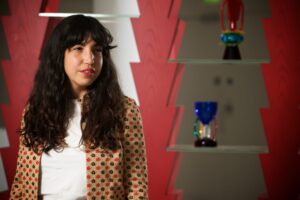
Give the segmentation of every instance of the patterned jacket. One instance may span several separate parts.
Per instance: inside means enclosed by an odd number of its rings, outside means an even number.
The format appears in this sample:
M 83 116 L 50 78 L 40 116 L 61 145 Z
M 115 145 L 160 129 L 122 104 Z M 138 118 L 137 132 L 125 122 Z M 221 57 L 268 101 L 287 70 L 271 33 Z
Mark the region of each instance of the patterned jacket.
M 108 150 L 100 148 L 86 150 L 87 190 L 87 200 L 110 199 L 114 200 L 137 199 L 148 199 L 148 184 L 145 145 L 142 124 L 138 107 L 132 99 L 126 97 L 126 112 L 124 140 L 122 142 L 122 148 L 115 151 Z M 38 199 L 39 183 L 39 173 L 42 150 L 38 155 L 31 150 L 23 145 L 22 138 L 20 136 L 20 142 L 17 163 L 17 167 L 15 176 L 10 193 L 10 199 L 13 200 L 19 199 L 26 200 L 34 200 Z M 22 124 L 24 123 L 22 119 Z

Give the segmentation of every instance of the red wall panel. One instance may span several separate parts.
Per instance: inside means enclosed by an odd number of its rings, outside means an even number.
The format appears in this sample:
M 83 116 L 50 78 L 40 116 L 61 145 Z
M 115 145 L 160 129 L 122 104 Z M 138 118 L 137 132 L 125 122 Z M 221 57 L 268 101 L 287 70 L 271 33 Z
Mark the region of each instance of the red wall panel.
M 300 11 L 300 2 L 296 0 L 280 1 L 282 0 L 270 0 L 270 4 L 272 12 L 272 18 L 264 21 L 264 26 L 271 59 L 271 63 L 262 66 L 262 70 L 270 105 L 269 108 L 261 110 L 262 118 L 269 149 L 269 154 L 260 156 L 262 166 L 264 173 L 268 193 L 264 199 L 275 200 L 280 199 L 293 200 L 300 199 L 300 156 L 298 152 L 300 145 L 300 112 L 299 108 L 300 102 L 300 56 L 299 52 L 300 42 Z
M 9 187 L 10 187 L 15 173 L 17 152 L 18 148 L 18 135 L 16 131 L 20 124 L 21 114 L 29 94 L 32 84 L 33 79 L 38 63 L 38 59 L 48 22 L 48 18 L 43 18 L 38 16 L 42 1 L 40 0 L 9 0 L 10 16 L 1 16 L 1 20 L 10 56 L 10 60 L 1 60 L 1 64 L 8 93 L 9 99 L 9 104 L 0 104 L 0 109 L 4 119 L 4 124 L 7 130 L 9 139 L 10 147 L 5 149 L 0 149 L 4 164 L 5 171 Z M 8 199 L 9 192 L 2 192 L 0 195 L 1 200 Z
M 180 154 L 166 152 L 166 148 L 174 139 L 174 135 L 178 131 L 176 124 L 180 123 L 180 117 L 182 112 L 182 108 L 176 107 L 174 103 L 182 76 L 184 67 L 180 65 L 168 63 L 169 56 L 175 57 L 180 43 L 180 36 L 182 36 L 183 27 L 178 18 L 178 13 L 181 2 L 176 0 L 171 1 L 145 0 L 138 1 L 141 15 L 140 19 L 132 19 L 133 27 L 141 61 L 140 63 L 132 64 L 132 68 L 135 82 L 140 102 L 141 114 L 142 114 L 147 148 L 147 152 L 149 175 L 149 198 L 156 200 L 172 200 L 181 198 L 180 192 L 174 188 L 174 184 L 178 163 L 180 160 Z

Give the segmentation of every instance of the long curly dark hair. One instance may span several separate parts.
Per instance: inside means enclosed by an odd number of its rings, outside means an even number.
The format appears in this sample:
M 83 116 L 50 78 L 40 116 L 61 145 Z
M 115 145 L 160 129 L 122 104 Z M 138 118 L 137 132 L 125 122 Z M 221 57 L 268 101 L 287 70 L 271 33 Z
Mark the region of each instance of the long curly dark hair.
M 124 117 L 125 113 L 124 102 L 124 98 L 118 82 L 116 70 L 111 58 L 110 51 L 115 46 L 111 46 L 113 39 L 108 30 L 96 19 L 81 15 L 74 15 L 64 19 L 57 25 L 47 41 L 42 51 L 39 66 L 35 76 L 33 88 L 27 103 L 27 108 L 24 115 L 24 126 L 19 130 L 24 137 L 24 144 L 37 153 L 41 145 L 46 153 L 51 149 L 60 150 L 66 146 L 65 140 L 68 123 L 74 112 L 74 96 L 70 82 L 64 70 L 64 54 L 67 49 L 75 45 L 80 44 L 89 36 L 102 48 L 103 64 L 100 74 L 96 80 L 88 87 L 88 91 L 83 99 L 81 125 L 82 133 L 82 141 L 86 147 L 91 148 L 101 147 L 113 150 L 119 148 L 119 140 L 124 129 Z

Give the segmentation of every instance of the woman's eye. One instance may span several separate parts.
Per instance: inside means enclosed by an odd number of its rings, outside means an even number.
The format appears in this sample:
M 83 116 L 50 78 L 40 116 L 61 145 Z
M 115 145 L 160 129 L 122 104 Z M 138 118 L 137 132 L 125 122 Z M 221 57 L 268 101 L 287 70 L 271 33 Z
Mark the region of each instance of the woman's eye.
M 101 47 L 98 47 L 94 49 L 94 52 L 99 53 L 101 53 L 103 51 Z
M 76 46 L 72 48 L 72 50 L 79 51 L 83 50 L 83 47 L 81 46 Z

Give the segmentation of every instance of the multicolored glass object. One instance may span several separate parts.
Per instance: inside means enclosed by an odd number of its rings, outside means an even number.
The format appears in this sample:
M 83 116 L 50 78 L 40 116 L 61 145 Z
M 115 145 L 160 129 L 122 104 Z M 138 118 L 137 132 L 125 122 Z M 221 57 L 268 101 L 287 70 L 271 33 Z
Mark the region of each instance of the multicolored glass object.
M 199 102 L 195 102 L 194 105 L 194 109 L 196 117 L 196 119 L 194 125 L 194 136 L 197 138 L 195 142 L 195 146 L 200 147 L 200 146 L 213 147 L 217 145 L 216 137 L 217 129 L 217 123 L 215 118 L 217 112 L 218 106 L 217 102 L 211 101 L 201 101 Z
M 223 59 L 241 59 L 241 56 L 238 45 L 244 40 L 244 30 L 243 32 L 244 24 L 244 5 L 242 0 L 224 0 L 220 8 L 220 24 L 222 29 L 222 33 L 220 37 L 220 39 L 225 45 L 225 51 L 223 55 Z M 228 13 L 226 18 L 224 18 L 224 12 Z M 227 19 L 227 23 L 226 23 L 228 27 L 225 26 L 225 19 Z

